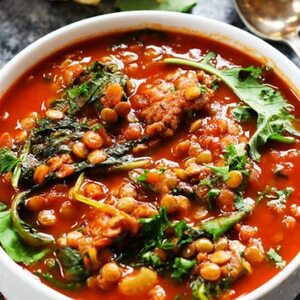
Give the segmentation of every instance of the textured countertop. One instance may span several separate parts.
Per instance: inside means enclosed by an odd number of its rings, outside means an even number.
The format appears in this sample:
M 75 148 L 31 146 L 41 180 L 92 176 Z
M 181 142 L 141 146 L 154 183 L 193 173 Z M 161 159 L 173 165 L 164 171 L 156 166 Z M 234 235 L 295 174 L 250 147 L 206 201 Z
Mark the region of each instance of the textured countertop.
M 104 0 L 99 7 L 86 7 L 65 1 L 29 0 L 0 0 L 0 68 L 17 53 L 34 41 L 48 33 L 63 26 L 82 19 L 105 13 L 113 12 L 112 1 Z M 198 0 L 198 4 L 191 13 L 219 20 L 241 28 L 245 29 L 234 8 L 233 0 Z M 263 300 L 292 300 L 300 290 L 300 282 L 299 275 L 297 274 L 275 290 L 268 296 Z M 276 43 L 271 44 L 281 51 L 300 67 L 300 61 L 288 47 L 282 44 Z M 1 269 L 0 271 L 0 281 L 1 279 Z M 295 299 L 300 300 L 300 296 Z

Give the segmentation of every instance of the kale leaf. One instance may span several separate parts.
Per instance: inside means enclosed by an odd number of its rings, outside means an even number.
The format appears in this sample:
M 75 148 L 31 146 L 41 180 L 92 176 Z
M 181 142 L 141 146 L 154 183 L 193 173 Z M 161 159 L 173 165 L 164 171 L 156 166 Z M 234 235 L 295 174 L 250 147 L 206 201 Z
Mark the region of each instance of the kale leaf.
M 80 253 L 76 250 L 72 248 L 68 247 L 64 247 L 57 250 L 57 255 L 61 264 L 62 265 L 64 269 L 65 275 L 69 281 L 78 282 L 84 281 L 90 274 L 90 273 L 85 267 L 83 263 L 83 259 Z
M 257 114 L 257 127 L 256 131 L 251 138 L 249 142 L 250 150 L 250 155 L 253 160 L 259 161 L 260 157 L 259 148 L 267 143 L 268 140 L 274 140 L 287 143 L 295 142 L 294 138 L 285 136 L 286 133 L 299 137 L 300 133 L 293 126 L 292 122 L 296 118 L 289 112 L 293 108 L 279 92 L 269 85 L 261 83 L 260 80 L 262 69 L 251 66 L 247 68 L 238 67 L 234 67 L 230 69 L 218 69 L 209 62 L 215 58 L 215 54 L 211 52 L 200 62 L 196 62 L 183 59 L 173 58 L 165 59 L 165 63 L 178 64 L 201 69 L 207 72 L 215 75 L 221 80 L 247 105 Z
M 171 277 L 175 279 L 180 279 L 191 272 L 195 262 L 180 257 L 180 251 L 186 245 L 201 237 L 205 236 L 205 232 L 203 230 L 195 228 L 189 225 L 183 220 L 178 222 L 169 220 L 166 213 L 166 209 L 163 207 L 159 209 L 159 213 L 149 218 L 144 218 L 140 219 L 141 229 L 139 236 L 135 237 L 133 241 L 126 247 L 126 251 L 121 252 L 118 259 L 122 262 L 125 262 L 133 267 L 149 266 L 160 272 L 167 272 L 171 273 Z M 158 248 L 165 251 L 167 255 L 167 259 L 163 261 L 156 255 L 154 250 Z M 174 247 L 179 250 L 177 254 L 174 253 Z
M 60 110 L 67 111 L 67 114 L 72 116 L 78 112 L 82 108 L 89 103 L 95 102 L 103 97 L 108 86 L 112 84 L 118 84 L 125 88 L 127 81 L 127 77 L 121 73 L 121 71 L 117 65 L 112 63 L 103 64 L 97 61 L 90 66 L 78 77 L 74 81 L 72 85 L 65 90 L 62 96 L 62 99 L 55 100 L 52 104 L 52 107 Z
M 53 286 L 61 289 L 75 291 L 82 287 L 82 284 L 78 282 L 72 282 L 64 283 L 54 277 L 52 274 L 48 273 L 43 273 L 40 271 L 36 271 L 38 272 L 33 273 L 42 279 L 46 281 Z
M 171 224 L 167 217 L 166 208 L 161 208 L 158 214 L 155 215 L 151 218 L 141 218 L 139 221 L 142 226 L 141 235 L 146 238 L 145 244 L 143 250 L 144 251 L 148 251 L 156 247 L 166 250 L 173 250 L 173 244 L 170 239 L 166 239 L 166 232 L 171 226 Z
M 7 173 L 8 172 L 12 172 L 17 165 L 19 164 L 20 160 L 16 155 L 15 153 L 14 153 L 10 150 L 6 148 L 0 148 L 0 173 L 3 174 Z
M 0 243 L 3 248 L 8 255 L 16 262 L 20 263 L 24 263 L 25 265 L 29 265 L 34 263 L 42 259 L 49 251 L 49 249 L 32 247 L 24 243 L 17 233 L 13 226 L 11 219 L 11 215 L 10 211 L 2 211 L 0 214 Z

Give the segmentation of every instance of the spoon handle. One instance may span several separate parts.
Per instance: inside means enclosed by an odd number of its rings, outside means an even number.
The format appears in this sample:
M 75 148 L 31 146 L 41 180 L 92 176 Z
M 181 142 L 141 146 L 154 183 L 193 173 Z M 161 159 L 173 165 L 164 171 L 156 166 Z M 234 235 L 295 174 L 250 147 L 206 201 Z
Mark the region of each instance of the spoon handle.
M 293 35 L 286 39 L 285 41 L 294 51 L 297 55 L 300 60 L 300 38 L 297 33 L 297 35 Z

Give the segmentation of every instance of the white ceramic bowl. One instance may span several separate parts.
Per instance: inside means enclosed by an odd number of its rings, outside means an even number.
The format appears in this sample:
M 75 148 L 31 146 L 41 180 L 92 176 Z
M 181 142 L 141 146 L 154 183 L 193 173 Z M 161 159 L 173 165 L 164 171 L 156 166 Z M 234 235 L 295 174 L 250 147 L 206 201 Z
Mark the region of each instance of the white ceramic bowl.
M 227 24 L 201 17 L 184 14 L 166 12 L 146 11 L 117 13 L 87 19 L 64 27 L 45 36 L 29 46 L 7 63 L 0 72 L 0 95 L 4 93 L 24 72 L 47 56 L 66 46 L 70 45 L 78 41 L 107 33 L 148 27 L 157 28 L 166 28 L 181 31 L 189 31 L 216 39 L 232 46 L 243 50 L 271 65 L 293 86 L 295 90 L 300 90 L 300 72 L 296 66 L 281 53 L 265 42 L 246 32 Z M 0 291 L 10 300 L 65 300 L 69 298 L 44 285 L 30 273 L 12 261 L 0 247 Z M 259 288 L 240 298 L 244 300 L 257 299 L 281 299 L 288 300 L 292 298 L 285 293 L 284 284 L 296 274 L 300 264 L 300 254 L 294 258 L 292 262 L 277 275 Z

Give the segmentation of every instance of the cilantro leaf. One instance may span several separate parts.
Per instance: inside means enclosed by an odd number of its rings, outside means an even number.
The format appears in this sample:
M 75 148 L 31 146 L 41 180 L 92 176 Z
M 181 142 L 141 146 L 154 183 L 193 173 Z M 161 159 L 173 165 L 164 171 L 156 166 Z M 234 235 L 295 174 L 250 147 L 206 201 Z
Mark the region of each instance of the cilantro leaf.
M 231 113 L 238 122 L 245 122 L 249 121 L 253 119 L 253 110 L 248 106 L 237 106 L 231 110 Z
M 226 160 L 227 165 L 228 165 L 230 170 L 244 170 L 245 166 L 247 162 L 247 159 L 245 147 L 246 145 L 242 143 L 243 144 L 236 144 L 238 145 L 231 144 L 227 146 L 225 150 L 224 157 Z
M 151 251 L 149 251 L 147 252 L 142 254 L 141 257 L 142 265 L 146 265 L 151 266 L 155 268 L 160 268 L 162 266 L 162 262 L 160 258 Z
M 286 204 L 291 194 L 294 190 L 290 187 L 285 188 L 287 189 L 280 190 L 275 187 L 269 188 L 271 187 L 266 187 L 264 191 L 263 192 L 259 192 L 259 197 L 257 201 L 259 203 L 264 199 L 268 199 L 267 204 L 267 206 L 274 206 L 282 210 L 286 208 Z
M 193 0 L 142 0 L 144 1 L 136 0 L 116 0 L 115 3 L 116 7 L 120 9 L 121 11 L 136 10 L 165 10 L 169 11 L 188 12 L 197 4 L 197 1 Z
M 196 68 L 201 69 L 216 76 L 221 80 L 248 106 L 257 113 L 257 127 L 256 131 L 251 138 L 249 142 L 250 150 L 250 155 L 253 160 L 259 161 L 260 157 L 259 148 L 267 143 L 268 140 L 274 140 L 282 142 L 295 142 L 294 138 L 287 138 L 283 135 L 287 133 L 299 137 L 300 133 L 294 128 L 292 122 L 296 118 L 289 112 L 292 107 L 283 97 L 279 92 L 270 86 L 259 82 L 262 69 L 252 66 L 247 68 L 237 67 L 229 69 L 218 69 L 209 62 L 215 57 L 215 53 L 208 53 L 206 57 L 200 62 L 196 62 L 183 59 L 173 58 L 165 59 L 165 63 L 184 65 Z
M 171 226 L 174 230 L 174 232 L 176 236 L 178 239 L 177 243 L 177 247 L 181 248 L 185 245 L 191 243 L 191 242 L 199 237 L 203 236 L 203 231 L 190 226 L 185 222 L 187 221 L 182 220 L 175 224 L 176 225 L 172 224 Z
M 159 213 L 150 218 L 143 218 L 139 219 L 139 222 L 142 226 L 141 235 L 146 238 L 145 244 L 143 249 L 143 251 L 147 251 L 152 250 L 155 246 L 162 249 L 169 250 L 173 249 L 173 245 L 172 241 L 165 238 L 165 233 L 168 228 L 170 228 L 171 224 L 167 217 L 166 208 L 160 208 Z
M 171 275 L 171 278 L 178 280 L 179 280 L 184 276 L 188 274 L 193 269 L 196 264 L 196 261 L 194 260 L 189 260 L 181 257 L 177 257 L 172 267 L 173 267 L 173 271 Z
M 253 209 L 255 204 L 254 200 L 248 197 L 244 199 L 242 193 L 238 193 L 236 196 L 234 203 L 235 208 L 240 211 L 247 213 L 250 213 Z
M 219 196 L 220 192 L 220 189 L 214 188 L 213 188 L 209 190 L 208 195 L 209 199 L 214 199 Z
M 268 260 L 275 263 L 276 268 L 282 269 L 286 265 L 286 261 L 284 260 L 278 252 L 279 248 L 278 250 L 275 250 L 272 248 L 271 247 L 267 253 L 267 256 Z
M 227 181 L 229 178 L 229 166 L 219 167 L 211 165 L 207 165 L 209 164 L 205 165 L 207 167 L 211 169 L 215 174 L 219 175 L 224 179 L 222 180 Z
M 8 172 L 12 172 L 16 166 L 20 163 L 20 159 L 10 150 L 6 148 L 0 148 L 0 173 L 3 174 L 7 173 Z
M 136 180 L 140 182 L 145 182 L 143 183 L 147 182 L 148 177 L 146 176 L 148 175 L 150 171 L 146 169 L 144 169 L 142 174 L 137 177 Z

